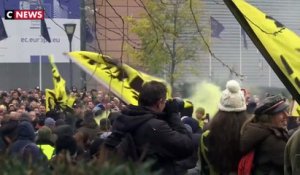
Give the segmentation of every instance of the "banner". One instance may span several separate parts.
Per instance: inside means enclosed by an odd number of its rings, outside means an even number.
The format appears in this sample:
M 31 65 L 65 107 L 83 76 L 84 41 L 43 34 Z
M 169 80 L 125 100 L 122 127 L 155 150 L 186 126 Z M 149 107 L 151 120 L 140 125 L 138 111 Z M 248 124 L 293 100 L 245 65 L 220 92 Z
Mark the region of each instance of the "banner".
M 74 62 L 89 74 L 95 78 L 100 83 L 104 86 L 110 90 L 119 98 L 124 102 L 128 104 L 138 105 L 138 95 L 141 89 L 142 85 L 146 82 L 152 81 L 153 80 L 163 82 L 167 85 L 168 90 L 167 95 L 168 98 L 171 98 L 171 88 L 164 80 L 147 74 L 134 69 L 126 64 L 122 63 L 122 64 L 117 60 L 113 59 L 108 56 L 92 52 L 80 51 L 70 52 L 69 55 Z
M 225 3 L 258 49 L 272 68 L 279 78 L 283 83 L 292 95 L 295 100 L 300 103 L 300 59 L 300 40 L 299 36 L 269 15 L 267 15 L 255 7 L 251 5 L 243 0 L 224 0 Z
M 52 67 L 52 76 L 54 88 L 53 90 L 48 89 L 44 90 L 46 91 L 45 96 L 46 94 L 46 111 L 54 110 L 58 110 L 60 109 L 64 110 L 68 109 L 71 110 L 75 101 L 75 97 L 68 96 L 66 90 L 65 81 L 61 76 L 54 62 L 54 58 L 51 54 L 49 57 L 49 61 Z

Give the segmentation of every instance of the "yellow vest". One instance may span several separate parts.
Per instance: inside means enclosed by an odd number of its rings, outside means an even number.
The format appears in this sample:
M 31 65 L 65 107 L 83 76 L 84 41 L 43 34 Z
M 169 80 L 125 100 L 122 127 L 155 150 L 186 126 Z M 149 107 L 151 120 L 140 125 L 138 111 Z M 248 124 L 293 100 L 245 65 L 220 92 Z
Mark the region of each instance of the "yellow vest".
M 50 160 L 54 154 L 54 152 L 55 148 L 53 146 L 49 145 L 37 145 L 41 150 L 42 151 L 45 156 L 46 154 L 47 159 Z

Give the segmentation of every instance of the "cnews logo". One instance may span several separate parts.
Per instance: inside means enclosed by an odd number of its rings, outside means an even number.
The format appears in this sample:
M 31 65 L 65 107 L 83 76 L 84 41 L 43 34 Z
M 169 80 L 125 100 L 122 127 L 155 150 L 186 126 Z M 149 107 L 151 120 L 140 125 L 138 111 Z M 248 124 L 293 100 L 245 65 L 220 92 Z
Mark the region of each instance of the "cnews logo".
M 44 19 L 44 10 L 5 10 L 5 19 L 8 20 L 40 20 Z

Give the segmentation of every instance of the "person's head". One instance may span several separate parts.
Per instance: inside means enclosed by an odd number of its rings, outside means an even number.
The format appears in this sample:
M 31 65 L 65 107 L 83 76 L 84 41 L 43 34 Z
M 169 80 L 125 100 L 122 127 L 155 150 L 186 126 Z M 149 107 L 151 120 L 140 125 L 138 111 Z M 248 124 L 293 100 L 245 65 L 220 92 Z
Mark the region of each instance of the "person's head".
M 44 126 L 40 128 L 39 129 L 37 135 L 37 141 L 49 141 L 54 144 L 57 138 L 56 139 L 56 135 L 53 134 L 51 129 L 49 127 L 45 126 Z
M 114 97 L 113 100 L 116 106 L 119 106 L 120 104 L 120 100 L 116 97 Z
M 84 111 L 83 108 L 84 108 L 83 101 L 76 100 L 73 105 L 74 115 L 78 115 L 78 116 L 82 115 L 83 111 Z
M 195 112 L 196 116 L 197 119 L 200 120 L 204 118 L 205 116 L 205 109 L 202 107 L 198 107 Z
M 95 106 L 93 102 L 91 101 L 89 101 L 88 104 L 88 108 L 89 110 L 93 110 L 93 109 Z
M 77 152 L 77 145 L 76 140 L 72 137 L 74 136 L 68 135 L 61 135 L 63 136 L 58 136 L 58 137 L 55 144 L 56 148 L 56 150 L 55 150 L 57 155 L 61 153 L 63 153 L 70 152 L 68 153 L 72 156 L 75 156 Z
M 12 94 L 12 99 L 19 99 L 19 92 L 17 91 L 13 91 Z
M 9 111 L 16 111 L 16 106 L 15 105 L 11 103 L 10 105 L 9 103 L 9 109 L 8 107 Z
M 31 120 L 32 121 L 36 120 L 37 117 L 35 111 L 30 111 L 29 114 L 29 116 Z
M 264 99 L 257 107 L 254 113 L 255 115 L 256 120 L 259 122 L 265 123 L 269 123 L 275 126 L 280 128 L 284 128 L 287 126 L 288 108 L 289 106 L 284 97 L 280 95 L 273 95 L 275 96 L 270 96 Z
M 97 91 L 96 89 L 91 89 L 90 94 L 92 95 L 90 96 L 96 97 L 98 92 Z
M 55 120 L 53 118 L 47 117 L 44 122 L 44 125 L 50 128 L 50 129 L 54 129 L 55 127 Z
M 27 121 L 24 121 L 20 122 L 20 123 L 17 128 L 17 138 L 20 139 L 28 139 L 26 140 L 34 141 L 35 137 L 34 129 L 31 123 Z
M 7 146 L 8 146 L 16 139 L 17 135 L 17 133 L 18 121 L 14 120 L 8 120 L 7 122 L 3 124 L 0 128 L 1 138 L 4 142 L 6 145 Z
M 5 105 L 1 104 L 0 107 L 0 115 L 5 114 L 7 111 L 7 107 Z
M 138 104 L 141 106 L 145 106 L 150 107 L 154 110 L 160 112 L 165 108 L 166 99 L 167 91 L 166 85 L 161 82 L 155 81 L 152 81 L 148 82 L 143 85 L 138 98 Z
M 38 103 L 34 100 L 32 102 L 31 100 L 29 107 L 30 105 L 31 110 L 32 109 L 38 108 Z
M 22 112 L 26 112 L 26 106 L 24 104 L 20 104 L 19 108 Z
M 40 113 L 45 114 L 46 114 L 46 106 L 42 104 L 39 106 L 39 109 Z
M 19 120 L 20 116 L 20 113 L 14 112 L 16 111 L 11 111 L 9 117 L 9 119 L 15 120 Z
M 218 106 L 220 111 L 231 112 L 238 112 L 245 111 L 246 109 L 246 103 L 244 95 L 242 91 L 238 82 L 234 80 L 231 80 L 226 83 L 226 88 L 222 93 L 219 105 Z

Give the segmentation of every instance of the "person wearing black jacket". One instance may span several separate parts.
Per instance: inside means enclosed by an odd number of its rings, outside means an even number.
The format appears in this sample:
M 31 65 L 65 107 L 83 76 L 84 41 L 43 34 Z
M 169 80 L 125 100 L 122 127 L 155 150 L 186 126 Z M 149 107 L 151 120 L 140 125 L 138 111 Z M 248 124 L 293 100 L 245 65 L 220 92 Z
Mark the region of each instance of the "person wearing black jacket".
M 138 99 L 138 106 L 129 105 L 126 109 L 124 109 L 114 122 L 112 130 L 112 134 L 105 140 L 105 146 L 115 146 L 118 142 L 120 135 L 125 135 L 119 133 L 124 133 L 131 132 L 140 160 L 144 162 L 149 160 L 154 161 L 152 168 L 153 172 L 159 170 L 165 175 L 176 175 L 181 173 L 175 171 L 175 162 L 186 158 L 192 155 L 194 148 L 192 138 L 181 121 L 178 112 L 178 104 L 176 100 L 166 100 L 166 95 L 167 91 L 166 87 L 162 82 L 152 81 L 151 82 L 145 83 L 141 90 Z

